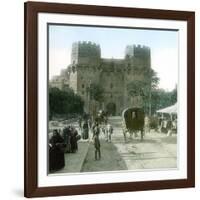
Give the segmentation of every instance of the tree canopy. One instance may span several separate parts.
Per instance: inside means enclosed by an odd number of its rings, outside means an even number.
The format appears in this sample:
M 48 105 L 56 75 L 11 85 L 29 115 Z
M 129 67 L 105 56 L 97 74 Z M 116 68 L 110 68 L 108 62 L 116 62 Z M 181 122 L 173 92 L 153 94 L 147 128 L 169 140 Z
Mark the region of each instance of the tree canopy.
M 151 104 L 152 106 L 152 112 L 155 113 L 156 111 L 157 110 L 170 106 L 176 103 L 177 101 L 177 88 L 173 89 L 175 90 L 169 91 L 165 91 L 164 89 L 160 89 L 152 90 Z
M 148 69 L 142 69 L 144 70 L 143 73 L 144 78 L 143 79 L 135 80 L 127 84 L 127 90 L 129 95 L 133 98 L 138 96 L 142 97 L 143 105 L 143 107 L 146 112 L 150 109 L 151 109 L 151 92 L 152 90 L 156 90 L 158 86 L 159 82 L 159 78 L 157 77 L 157 73 L 152 69 Z
M 101 85 L 95 83 L 91 83 L 89 88 L 87 89 L 90 95 L 90 97 L 91 99 L 96 101 L 98 102 L 102 102 L 104 98 L 103 93 L 104 95 L 104 90 Z
M 83 109 L 84 103 L 80 96 L 74 93 L 72 89 L 66 88 L 65 90 L 61 90 L 55 87 L 49 89 L 49 112 L 50 120 L 53 116 L 57 115 L 61 115 L 70 116 L 77 114 L 81 114 L 83 113 Z

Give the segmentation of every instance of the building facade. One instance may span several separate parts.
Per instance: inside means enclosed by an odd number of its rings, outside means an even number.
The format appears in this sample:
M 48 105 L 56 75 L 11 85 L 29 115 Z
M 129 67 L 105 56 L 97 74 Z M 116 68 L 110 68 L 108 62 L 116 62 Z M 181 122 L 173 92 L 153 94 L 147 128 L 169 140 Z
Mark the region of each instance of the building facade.
M 125 54 L 123 59 L 109 59 L 101 57 L 101 51 L 100 46 L 94 43 L 88 42 L 77 42 L 72 44 L 71 60 L 71 64 L 64 70 L 62 70 L 60 75 L 53 78 L 50 82 L 50 86 L 55 87 L 62 89 L 66 87 L 72 88 L 74 92 L 81 96 L 85 103 L 85 110 L 87 113 L 91 113 L 91 110 L 94 106 L 94 102 L 98 108 L 98 109 L 102 109 L 113 115 L 121 115 L 121 112 L 126 108 L 132 106 L 141 106 L 141 98 L 132 98 L 129 94 L 127 89 L 127 85 L 132 82 L 136 80 L 140 80 L 149 78 L 148 73 L 147 73 L 151 67 L 151 59 L 150 48 L 146 46 L 136 45 L 128 45 L 125 50 Z M 103 89 L 103 101 L 100 103 L 92 101 L 88 89 L 92 84 L 96 84 L 100 85 Z

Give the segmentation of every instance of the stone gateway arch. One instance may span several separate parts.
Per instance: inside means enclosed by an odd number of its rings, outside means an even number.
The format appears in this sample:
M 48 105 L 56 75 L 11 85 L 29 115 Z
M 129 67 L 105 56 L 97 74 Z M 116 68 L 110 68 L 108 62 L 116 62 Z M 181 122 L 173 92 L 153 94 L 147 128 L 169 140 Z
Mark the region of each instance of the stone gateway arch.
M 106 110 L 112 115 L 121 115 L 122 111 L 126 108 L 132 106 L 138 106 L 136 105 L 132 105 L 132 101 L 131 97 L 128 93 L 127 89 L 127 85 L 131 82 L 137 80 L 141 80 L 149 77 L 147 73 L 143 73 L 151 69 L 151 55 L 150 48 L 146 46 L 138 45 L 128 45 L 125 49 L 124 59 L 106 58 L 102 58 L 100 45 L 90 42 L 76 42 L 72 44 L 71 63 L 66 69 L 62 70 L 60 75 L 53 78 L 50 83 L 50 87 L 57 87 L 61 89 L 68 87 L 73 89 L 76 94 L 80 95 L 84 102 L 84 109 L 86 113 L 92 113 L 92 109 L 94 106 L 96 110 L 101 109 Z M 88 93 L 88 89 L 92 83 L 97 84 L 101 86 L 103 90 L 103 99 L 101 103 L 92 101 L 90 94 Z

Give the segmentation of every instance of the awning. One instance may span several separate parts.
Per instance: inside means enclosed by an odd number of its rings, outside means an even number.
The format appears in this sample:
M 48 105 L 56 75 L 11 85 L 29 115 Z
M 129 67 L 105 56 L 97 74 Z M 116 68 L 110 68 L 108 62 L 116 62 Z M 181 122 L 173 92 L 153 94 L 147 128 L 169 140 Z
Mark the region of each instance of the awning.
M 173 114 L 177 114 L 177 103 L 174 104 L 174 105 L 161 109 L 155 112 L 160 113 L 164 113 Z

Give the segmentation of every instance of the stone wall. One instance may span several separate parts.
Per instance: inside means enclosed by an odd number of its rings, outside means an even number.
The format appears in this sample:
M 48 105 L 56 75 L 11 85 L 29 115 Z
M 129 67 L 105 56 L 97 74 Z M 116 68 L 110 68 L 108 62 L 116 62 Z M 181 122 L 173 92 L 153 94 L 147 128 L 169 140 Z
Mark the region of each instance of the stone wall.
M 73 43 L 72 48 L 71 60 L 72 64 L 98 64 L 100 62 L 101 56 L 101 51 L 100 46 L 94 43 L 90 42 L 89 42 L 83 41 L 85 42 L 79 42 Z
M 103 87 L 104 91 L 104 100 L 102 104 L 102 109 L 105 109 L 110 106 L 116 107 L 115 112 L 116 115 L 121 115 L 121 112 L 126 108 L 132 106 L 139 106 L 139 104 L 135 105 L 137 101 L 132 98 L 128 95 L 127 88 L 127 84 L 135 80 L 139 80 L 147 78 L 147 74 L 143 73 L 151 67 L 151 63 L 150 48 L 146 46 L 136 45 L 129 45 L 125 50 L 125 55 L 124 59 L 109 59 L 101 58 L 101 51 L 100 46 L 94 43 L 88 42 L 77 42 L 72 45 L 71 61 L 71 65 L 67 68 L 69 68 L 66 75 L 68 78 L 64 80 L 67 85 L 67 79 L 69 85 L 75 92 L 81 96 L 85 103 L 85 111 L 89 113 L 89 104 L 91 104 L 91 100 L 89 96 L 87 88 L 89 87 L 91 83 L 95 83 L 99 84 Z M 63 71 L 62 74 L 66 74 Z M 59 80 L 57 85 L 59 85 Z

